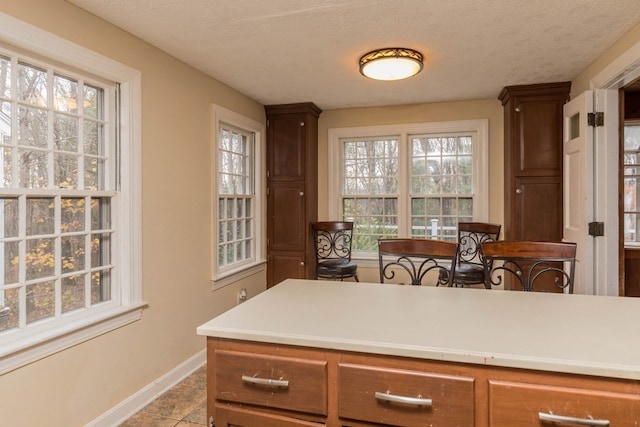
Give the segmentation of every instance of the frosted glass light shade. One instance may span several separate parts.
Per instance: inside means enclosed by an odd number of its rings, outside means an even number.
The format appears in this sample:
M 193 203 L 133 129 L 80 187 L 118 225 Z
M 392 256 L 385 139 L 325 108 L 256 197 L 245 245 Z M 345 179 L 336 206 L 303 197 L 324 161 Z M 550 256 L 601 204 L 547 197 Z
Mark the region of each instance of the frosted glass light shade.
M 360 72 L 365 76 L 373 79 L 382 80 L 397 80 L 410 77 L 420 72 L 423 67 L 423 58 L 422 54 L 412 49 L 400 48 L 387 48 L 370 52 L 361 57 L 359 62 L 360 66 Z

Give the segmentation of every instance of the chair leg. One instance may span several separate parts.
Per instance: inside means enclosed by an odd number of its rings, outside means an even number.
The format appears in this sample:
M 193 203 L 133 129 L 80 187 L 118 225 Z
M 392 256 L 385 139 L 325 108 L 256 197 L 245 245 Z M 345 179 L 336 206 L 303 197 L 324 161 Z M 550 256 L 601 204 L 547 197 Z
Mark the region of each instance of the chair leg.
M 359 282 L 359 279 L 357 274 L 357 272 L 354 276 L 355 281 L 358 282 Z

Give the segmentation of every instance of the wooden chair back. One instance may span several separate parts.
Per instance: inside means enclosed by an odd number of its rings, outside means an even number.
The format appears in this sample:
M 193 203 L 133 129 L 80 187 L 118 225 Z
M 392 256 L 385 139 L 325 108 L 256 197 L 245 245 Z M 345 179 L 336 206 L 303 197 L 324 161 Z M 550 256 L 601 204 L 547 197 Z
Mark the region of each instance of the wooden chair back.
M 357 270 L 357 265 L 351 261 L 352 244 L 354 223 L 349 221 L 329 221 L 325 222 L 316 222 L 311 224 L 312 235 L 316 260 L 316 278 L 327 278 L 335 280 L 353 277 L 358 281 Z
M 453 281 L 454 286 L 459 287 L 474 285 L 484 285 L 484 268 L 482 262 L 482 255 L 480 249 L 481 244 L 485 242 L 498 240 L 501 229 L 501 225 L 481 222 L 460 222 L 458 225 L 458 257 Z
M 575 243 L 555 242 L 511 241 L 499 241 L 497 242 L 486 242 L 481 244 L 485 277 L 485 287 L 489 288 L 503 284 L 508 280 L 510 289 L 515 288 L 514 284 L 524 291 L 538 291 L 545 290 L 541 283 L 551 283 L 555 288 L 573 294 L 575 267 L 575 259 L 577 246 Z
M 433 278 L 436 286 L 442 285 L 453 286 L 453 272 L 455 268 L 457 256 L 457 243 L 425 239 L 379 239 L 378 244 L 380 283 L 396 278 L 396 272 L 402 271 L 408 274 L 411 285 L 422 285 L 427 275 Z
M 482 266 L 482 255 L 480 250 L 481 244 L 490 241 L 498 241 L 501 230 L 501 225 L 497 224 L 478 222 L 460 222 L 458 225 L 458 236 L 459 254 L 458 263 L 464 262 L 476 264 Z

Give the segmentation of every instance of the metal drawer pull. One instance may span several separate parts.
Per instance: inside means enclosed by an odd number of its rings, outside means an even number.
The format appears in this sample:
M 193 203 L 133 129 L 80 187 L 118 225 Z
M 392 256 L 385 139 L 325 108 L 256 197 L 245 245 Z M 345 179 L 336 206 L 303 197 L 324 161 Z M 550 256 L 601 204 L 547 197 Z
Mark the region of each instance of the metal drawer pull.
M 243 375 L 241 381 L 253 384 L 263 385 L 277 387 L 289 387 L 289 380 L 280 380 L 265 378 Z
M 539 419 L 542 421 L 546 421 L 558 423 L 565 423 L 578 425 L 593 426 L 610 426 L 610 421 L 605 419 L 581 418 L 572 417 L 556 415 L 550 412 L 550 413 L 539 412 Z
M 418 406 L 432 406 L 432 399 L 429 399 L 418 397 L 417 398 L 413 397 L 402 396 L 390 394 L 389 392 L 384 393 L 382 392 L 375 392 L 375 398 L 379 400 L 398 403 L 408 404 Z

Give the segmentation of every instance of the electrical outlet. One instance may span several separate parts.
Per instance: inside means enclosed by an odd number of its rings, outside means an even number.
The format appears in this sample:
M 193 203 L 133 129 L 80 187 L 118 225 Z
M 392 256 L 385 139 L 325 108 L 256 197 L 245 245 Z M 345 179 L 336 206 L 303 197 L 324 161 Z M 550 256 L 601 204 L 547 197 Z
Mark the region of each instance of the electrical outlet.
M 243 288 L 238 292 L 237 297 L 237 304 L 239 304 L 247 300 L 247 292 L 245 288 Z

